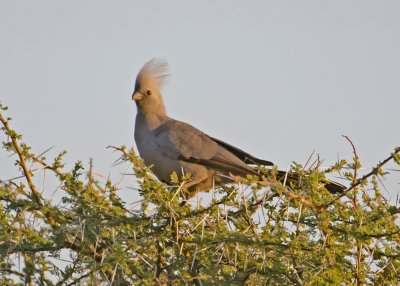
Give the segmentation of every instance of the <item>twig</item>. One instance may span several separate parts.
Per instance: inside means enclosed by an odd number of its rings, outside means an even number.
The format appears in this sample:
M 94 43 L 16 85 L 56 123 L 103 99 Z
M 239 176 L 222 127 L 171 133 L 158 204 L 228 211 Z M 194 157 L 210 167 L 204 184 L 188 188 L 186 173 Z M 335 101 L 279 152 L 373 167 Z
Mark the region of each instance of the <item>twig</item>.
M 35 201 L 39 206 L 43 206 L 43 203 L 41 199 L 40 195 L 32 181 L 32 178 L 29 170 L 26 164 L 26 162 L 23 154 L 18 142 L 16 134 L 10 127 L 7 120 L 4 119 L 1 113 L 0 114 L 0 120 L 5 128 L 7 132 L 7 135 L 11 138 L 14 148 L 18 155 L 20 160 L 19 164 L 22 168 L 25 175 L 26 179 Z
M 41 164 L 45 169 L 48 169 L 52 171 L 57 175 L 60 177 L 62 177 L 63 176 L 63 172 L 62 174 L 57 168 L 53 168 L 55 167 L 49 165 L 41 159 L 39 157 L 41 156 L 35 156 L 31 158 L 33 159 L 32 160 L 37 163 Z
M 383 166 L 387 163 L 394 158 L 394 156 L 400 153 L 400 148 L 396 148 L 395 151 L 391 155 L 381 162 L 378 163 L 371 171 L 355 181 L 352 185 L 335 198 L 329 202 L 323 205 L 320 209 L 321 211 L 325 211 L 327 208 L 338 200 L 343 197 L 349 192 L 359 185 L 368 178 L 373 175 L 377 175 L 382 167 Z
M 353 177 L 353 184 L 355 184 L 357 180 L 357 173 L 359 162 L 359 158 L 357 153 L 356 150 L 355 146 L 351 140 L 348 136 L 342 135 L 351 145 L 353 150 L 354 158 L 354 163 L 353 172 L 354 170 Z
M 305 170 L 308 164 L 313 156 L 315 152 L 315 150 L 313 150 L 309 157 L 308 158 L 308 159 L 305 164 L 303 168 L 303 170 Z
M 97 267 L 98 268 L 92 270 L 85 274 L 84 274 L 81 276 L 75 279 L 70 283 L 65 286 L 67 286 L 78 285 L 82 279 L 83 279 L 89 276 L 93 273 L 101 269 L 104 266 L 101 266 Z

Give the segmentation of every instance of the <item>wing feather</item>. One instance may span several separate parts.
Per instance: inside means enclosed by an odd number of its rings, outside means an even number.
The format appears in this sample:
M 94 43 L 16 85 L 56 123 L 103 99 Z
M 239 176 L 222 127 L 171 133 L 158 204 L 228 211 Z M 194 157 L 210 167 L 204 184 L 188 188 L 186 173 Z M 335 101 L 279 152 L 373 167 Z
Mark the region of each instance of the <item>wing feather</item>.
M 217 141 L 189 124 L 175 120 L 171 120 L 161 126 L 153 131 L 155 136 L 156 144 L 165 155 L 171 158 L 202 165 L 228 175 L 231 173 L 239 175 L 252 174 L 257 173 L 235 154 L 231 152 L 235 147 L 229 145 L 231 150 L 228 149 Z M 242 151 L 245 154 L 253 158 L 252 156 Z

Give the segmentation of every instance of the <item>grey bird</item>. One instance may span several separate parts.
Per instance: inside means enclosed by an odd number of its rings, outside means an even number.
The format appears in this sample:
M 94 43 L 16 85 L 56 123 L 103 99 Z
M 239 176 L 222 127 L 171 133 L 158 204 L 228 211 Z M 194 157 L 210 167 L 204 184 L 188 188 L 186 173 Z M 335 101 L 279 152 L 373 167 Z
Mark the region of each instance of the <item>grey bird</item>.
M 185 184 L 185 188 L 189 191 L 189 197 L 195 193 L 209 190 L 216 185 L 221 185 L 234 182 L 234 176 L 258 175 L 255 168 L 248 165 L 255 165 L 274 166 L 272 162 L 257 158 L 229 144 L 208 135 L 187 123 L 170 118 L 167 114 L 161 93 L 162 88 L 168 76 L 168 65 L 165 60 L 153 59 L 146 63 L 138 73 L 132 98 L 137 106 L 137 111 L 134 136 L 139 153 L 146 165 L 153 165 L 152 170 L 159 180 L 170 184 L 172 172 L 176 172 L 179 176 L 190 172 L 190 181 Z M 340 192 L 345 189 L 344 185 L 326 180 L 325 187 L 332 193 Z M 296 180 L 297 176 L 293 173 L 287 174 L 283 171 L 279 171 L 277 176 L 291 180 Z

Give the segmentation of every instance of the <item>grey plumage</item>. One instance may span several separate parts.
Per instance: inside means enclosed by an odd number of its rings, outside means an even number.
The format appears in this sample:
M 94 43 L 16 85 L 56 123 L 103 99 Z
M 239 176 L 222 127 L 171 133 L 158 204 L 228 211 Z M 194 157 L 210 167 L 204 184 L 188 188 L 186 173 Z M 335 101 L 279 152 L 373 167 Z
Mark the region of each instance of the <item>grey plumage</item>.
M 168 69 L 167 62 L 163 60 L 152 59 L 144 65 L 137 76 L 134 92 L 132 98 L 136 103 L 138 109 L 135 127 L 135 139 L 140 155 L 147 165 L 153 165 L 153 172 L 159 179 L 165 182 L 170 182 L 171 175 L 174 171 L 179 175 L 186 173 L 191 173 L 191 181 L 186 184 L 186 188 L 191 192 L 209 190 L 215 184 L 225 184 L 233 181 L 232 176 L 245 176 L 249 174 L 257 175 L 255 169 L 247 164 L 273 166 L 272 162 L 259 159 L 227 143 L 209 136 L 191 125 L 171 118 L 167 115 L 161 94 L 161 89 L 168 76 Z M 331 190 L 344 189 L 342 185 L 334 183 Z M 295 175 L 289 175 L 289 179 L 297 180 Z M 279 176 L 283 177 L 285 173 L 280 171 Z M 328 186 L 333 182 L 326 182 Z

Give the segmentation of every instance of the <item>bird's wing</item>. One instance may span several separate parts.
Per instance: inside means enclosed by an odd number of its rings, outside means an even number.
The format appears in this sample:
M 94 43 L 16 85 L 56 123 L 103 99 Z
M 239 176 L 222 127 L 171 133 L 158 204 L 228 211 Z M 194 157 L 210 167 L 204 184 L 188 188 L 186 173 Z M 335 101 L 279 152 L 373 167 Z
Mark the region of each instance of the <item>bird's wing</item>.
M 247 164 L 251 164 L 267 166 L 271 166 L 275 165 L 272 162 L 260 159 L 242 150 L 216 138 L 210 137 L 213 141 L 217 142 L 218 144 L 222 146 L 237 157 Z
M 170 158 L 180 160 L 205 166 L 211 169 L 215 169 L 227 175 L 231 173 L 239 175 L 249 174 L 253 174 L 256 172 L 249 167 L 238 157 L 223 146 L 196 128 L 186 123 L 174 120 L 171 120 L 154 130 L 155 141 L 157 146 L 162 153 Z
M 217 153 L 217 144 L 211 140 L 203 133 L 189 124 L 175 120 L 171 120 L 154 130 L 155 141 L 157 146 L 164 155 L 174 159 L 182 159 L 186 160 L 191 159 L 204 159 L 206 160 L 211 158 Z

